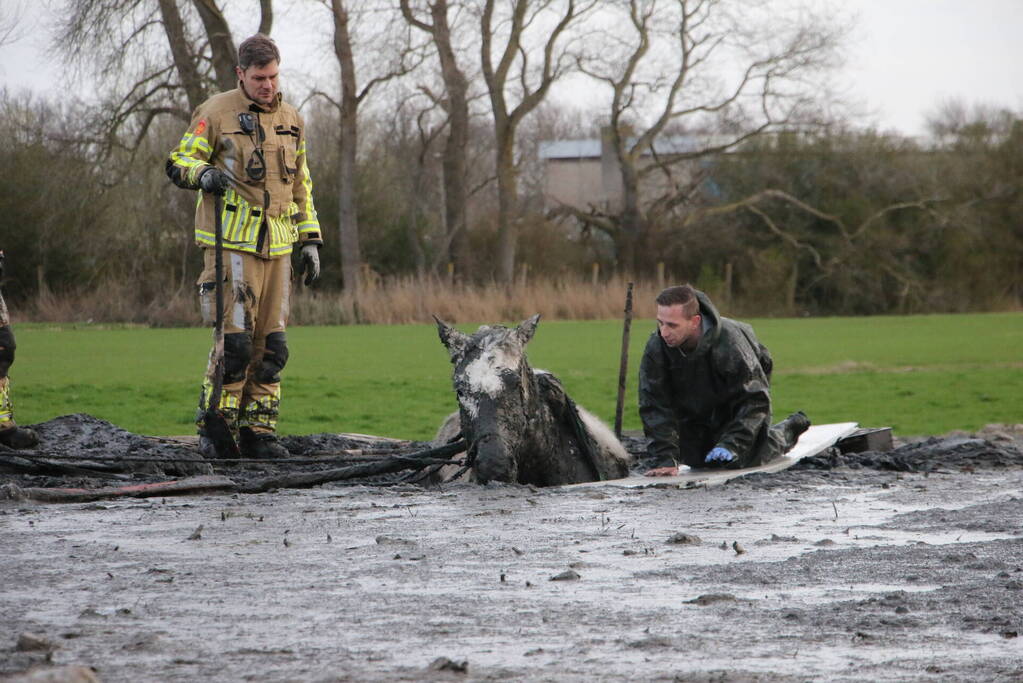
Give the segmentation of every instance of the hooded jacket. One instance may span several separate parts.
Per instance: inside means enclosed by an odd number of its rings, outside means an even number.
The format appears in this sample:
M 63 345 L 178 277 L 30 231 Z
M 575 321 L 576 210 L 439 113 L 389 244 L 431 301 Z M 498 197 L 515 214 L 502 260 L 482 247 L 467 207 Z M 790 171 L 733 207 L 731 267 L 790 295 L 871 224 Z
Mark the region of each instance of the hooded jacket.
M 704 293 L 696 292 L 705 330 L 696 348 L 689 353 L 667 346 L 656 329 L 650 336 L 641 361 L 639 387 L 639 409 L 645 433 L 651 440 L 649 452 L 661 467 L 680 463 L 700 467 L 707 452 L 718 445 L 737 454 L 736 466 L 754 466 L 770 460 L 775 454 L 767 433 L 771 426 L 770 377 L 773 364 L 769 352 L 758 340 L 748 324 L 722 317 Z
M 307 166 L 304 122 L 296 109 L 283 101 L 279 93 L 270 105 L 261 105 L 248 98 L 240 87 L 214 96 L 197 108 L 188 129 L 166 162 L 166 173 L 178 187 L 197 190 L 201 174 L 212 165 L 224 171 L 235 181 L 225 194 L 221 216 L 225 248 L 273 258 L 290 254 L 294 242 L 322 244 L 322 236 L 312 198 L 312 184 Z M 209 247 L 215 244 L 214 202 L 212 195 L 199 191 L 195 219 L 195 239 L 200 246 Z M 245 132 L 240 115 L 251 117 L 251 132 Z

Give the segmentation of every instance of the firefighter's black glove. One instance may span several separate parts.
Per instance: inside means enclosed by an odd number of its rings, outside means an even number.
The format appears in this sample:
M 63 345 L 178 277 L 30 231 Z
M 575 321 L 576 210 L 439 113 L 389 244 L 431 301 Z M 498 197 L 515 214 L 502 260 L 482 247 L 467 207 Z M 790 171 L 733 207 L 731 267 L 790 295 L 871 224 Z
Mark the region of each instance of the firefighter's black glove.
M 222 171 L 215 167 L 209 167 L 200 175 L 199 182 L 200 187 L 203 191 L 217 195 L 223 196 L 229 186 L 230 182 L 228 176 Z
M 317 244 L 305 244 L 301 250 L 301 265 L 300 276 L 303 272 L 305 276 L 304 282 L 305 286 L 309 286 L 319 277 L 320 273 L 319 248 Z

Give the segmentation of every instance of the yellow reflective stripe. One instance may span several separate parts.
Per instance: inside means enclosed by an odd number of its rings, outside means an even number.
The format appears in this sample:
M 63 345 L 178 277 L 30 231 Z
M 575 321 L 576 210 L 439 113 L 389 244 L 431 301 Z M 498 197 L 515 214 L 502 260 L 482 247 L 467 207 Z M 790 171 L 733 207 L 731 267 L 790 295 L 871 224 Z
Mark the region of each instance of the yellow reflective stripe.
M 183 137 L 179 146 L 179 152 L 185 156 L 194 157 L 197 151 L 209 156 L 211 149 L 208 140 L 204 137 L 186 133 Z
M 207 138 L 188 133 L 182 137 L 177 149 L 172 152 L 170 156 L 173 163 L 186 171 L 186 176 L 189 182 L 194 183 L 198 182 L 197 173 L 207 165 L 206 161 L 212 152 Z
M 254 208 L 237 193 L 233 189 L 229 189 L 224 199 L 221 217 L 223 233 L 225 241 L 236 243 L 254 243 L 257 238 L 258 232 L 259 218 L 252 215 Z M 196 229 L 197 240 L 201 232 L 207 235 L 212 235 L 212 233 Z M 234 210 L 229 210 L 228 205 L 235 206 Z
M 6 377 L 7 381 L 3 382 L 2 388 L 0 388 L 0 422 L 8 422 L 13 420 L 13 402 L 10 396 L 10 380 Z
M 306 163 L 306 144 L 304 138 L 299 145 L 296 157 L 296 163 L 299 168 L 303 169 L 302 178 L 302 186 L 305 193 L 305 197 L 302 206 L 299 206 L 299 213 L 303 215 L 302 219 L 299 223 L 299 230 L 303 231 L 301 226 L 305 226 L 306 231 L 319 229 L 316 211 L 313 203 L 312 194 L 312 185 L 311 178 L 308 167 Z
M 261 216 L 253 216 L 254 207 L 250 206 L 246 206 L 244 212 L 239 212 L 239 241 L 253 241 L 257 239 L 261 220 Z
M 269 226 L 271 242 L 270 247 L 272 251 L 285 245 L 290 245 L 298 240 L 298 234 L 291 220 L 290 216 L 286 216 L 268 217 L 267 221 Z
M 242 222 L 241 218 L 245 211 L 245 208 L 240 202 L 233 211 L 228 210 L 226 202 L 225 204 L 222 222 L 224 226 L 225 239 L 236 242 L 243 241 L 247 241 L 242 236 Z
M 272 218 L 267 220 L 270 236 L 270 245 L 271 249 L 286 242 L 284 226 L 283 226 L 278 218 Z
M 231 242 L 224 245 L 227 250 L 255 254 L 261 253 L 257 249 L 255 242 Z M 286 245 L 271 246 L 268 251 L 270 255 L 275 257 L 282 256 L 289 254 L 293 251 L 293 244 L 284 244 Z M 213 236 L 208 234 L 196 234 L 196 241 L 197 243 L 206 247 L 213 247 L 215 243 Z
M 293 201 L 287 208 L 288 213 L 280 216 L 268 216 L 261 207 L 253 206 L 231 187 L 224 196 L 221 218 L 225 247 L 232 250 L 258 254 L 257 242 L 261 225 L 265 217 L 269 241 L 268 252 L 270 256 L 282 256 L 291 253 L 293 249 L 292 245 L 299 239 L 299 233 L 293 221 L 293 216 L 297 213 L 298 207 Z M 202 245 L 211 246 L 215 245 L 215 234 L 211 228 L 201 228 L 197 226 L 194 233 L 196 242 Z M 314 221 L 303 221 L 306 231 L 318 231 L 318 224 Z M 197 201 L 200 205 L 203 200 L 203 193 L 199 192 Z M 235 206 L 234 210 L 228 210 L 228 205 Z M 253 214 L 258 208 L 260 212 L 258 216 Z
M 238 427 L 260 427 L 275 430 L 278 423 L 279 405 L 281 397 L 280 383 L 271 385 L 270 393 L 264 396 L 254 397 L 246 407 L 245 414 L 239 416 Z
M 234 190 L 229 188 L 224 197 L 222 205 L 221 221 L 224 240 L 237 241 L 236 235 L 237 211 L 232 211 L 228 209 L 228 205 L 238 205 L 241 199 Z

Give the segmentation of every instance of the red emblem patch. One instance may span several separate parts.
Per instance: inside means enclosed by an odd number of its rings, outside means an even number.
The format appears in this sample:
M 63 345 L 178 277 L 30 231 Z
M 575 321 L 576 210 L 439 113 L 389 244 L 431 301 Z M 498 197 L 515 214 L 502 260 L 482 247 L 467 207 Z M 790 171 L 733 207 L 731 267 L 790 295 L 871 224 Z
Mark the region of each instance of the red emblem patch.
M 195 131 L 195 135 L 201 135 L 205 131 L 206 127 L 206 123 L 205 119 L 201 119 L 197 125 Z

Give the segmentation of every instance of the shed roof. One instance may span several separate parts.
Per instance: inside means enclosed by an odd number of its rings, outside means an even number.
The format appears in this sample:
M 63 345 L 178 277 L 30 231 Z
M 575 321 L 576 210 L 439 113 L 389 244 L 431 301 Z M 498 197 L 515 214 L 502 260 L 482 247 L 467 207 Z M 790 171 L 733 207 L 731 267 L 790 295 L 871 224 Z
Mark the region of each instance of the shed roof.
M 541 159 L 564 159 L 597 158 L 601 157 L 601 139 L 575 139 L 573 140 L 555 140 L 541 141 L 539 145 L 539 155 Z M 657 154 L 680 154 L 697 150 L 715 142 L 714 140 L 695 136 L 687 135 L 683 136 L 669 136 L 655 139 L 653 146 Z M 630 145 L 635 143 L 636 138 L 629 138 L 626 143 Z
M 596 139 L 579 139 L 577 140 L 563 140 L 541 141 L 539 145 L 539 155 L 541 159 L 589 158 L 601 157 L 601 141 Z

